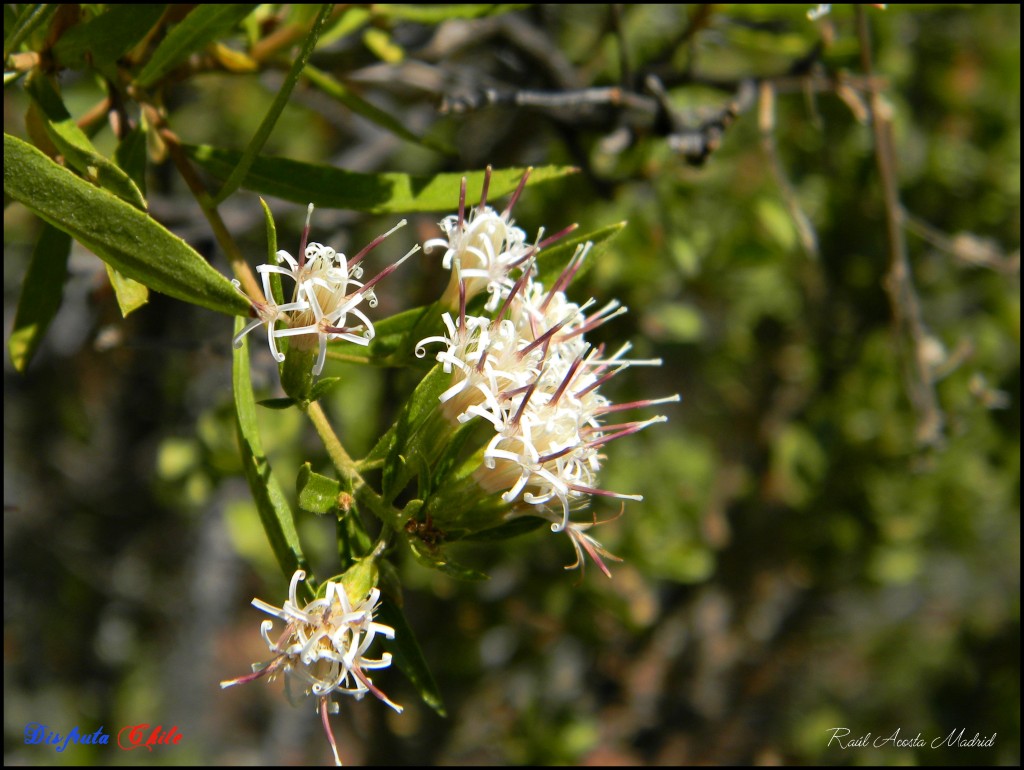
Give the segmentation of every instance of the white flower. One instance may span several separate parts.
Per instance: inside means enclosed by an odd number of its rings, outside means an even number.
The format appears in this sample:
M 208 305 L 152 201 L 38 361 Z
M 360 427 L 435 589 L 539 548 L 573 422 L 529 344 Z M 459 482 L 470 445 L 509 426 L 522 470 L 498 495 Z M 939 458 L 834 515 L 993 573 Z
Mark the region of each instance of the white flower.
M 592 243 L 581 244 L 550 289 L 535 279 L 535 256 L 542 247 L 568 233 L 572 228 L 531 246 L 507 216 L 512 204 L 500 215 L 486 205 L 487 174 L 481 206 L 466 214 L 464 179 L 457 213 L 439 223 L 447 238 L 427 241 L 426 248 L 445 246 L 443 266 L 453 268 L 453 279 L 443 299 L 452 308 L 458 296 L 458 323 L 449 312 L 442 315 L 447 334 L 422 339 L 415 353 L 424 357 L 426 344 L 442 344 L 435 358 L 452 377 L 451 385 L 439 397 L 445 418 L 463 423 L 479 417 L 493 425 L 494 434 L 483 449 L 481 463 L 472 476 L 483 491 L 500 494 L 503 501 L 516 506 L 512 515 L 527 515 L 528 509 L 552 522 L 551 530 L 569 534 L 580 566 L 586 553 L 608 574 L 600 556 L 614 558 L 585 532 L 591 525 L 572 522 L 571 515 L 595 495 L 642 501 L 642 496 L 603 490 L 598 482 L 604 444 L 667 419 L 662 415 L 642 421 L 605 425 L 607 413 L 680 400 L 678 396 L 614 406 L 598 389 L 617 373 L 633 365 L 660 365 L 661 360 L 626 360 L 630 345 L 624 345 L 613 355 L 605 358 L 603 345 L 593 350 L 584 336 L 627 310 L 615 299 L 594 310 L 595 300 L 576 305 L 564 293 L 591 251 Z M 466 316 L 466 300 L 486 288 L 490 296 L 483 308 L 493 316 Z M 525 175 L 513 197 L 513 204 L 525 185 Z
M 263 277 L 265 298 L 264 302 L 257 302 L 253 300 L 241 289 L 240 282 L 236 279 L 231 282 L 236 290 L 245 297 L 252 307 L 256 314 L 256 318 L 250 320 L 244 328 L 234 337 L 233 344 L 235 348 L 241 347 L 243 338 L 254 329 L 261 325 L 266 325 L 268 332 L 268 342 L 272 354 L 277 362 L 283 362 L 285 358 L 284 354 L 279 352 L 275 341 L 277 337 L 282 335 L 283 329 L 277 329 L 277 322 L 281 321 L 286 324 L 290 322 L 290 313 L 308 310 L 309 305 L 304 300 L 278 305 L 274 302 L 266 272 L 260 271 Z
M 378 303 L 372 287 L 420 249 L 418 244 L 404 256 L 366 283 L 361 282 L 363 269 L 359 263 L 366 254 L 396 230 L 406 224 L 406 219 L 375 239 L 350 260 L 332 248 L 316 242 L 307 244 L 313 205 L 309 204 L 306 223 L 303 231 L 298 260 L 282 249 L 276 253 L 278 265 L 263 264 L 256 267 L 262 278 L 266 297 L 271 298 L 270 275 L 276 274 L 291 278 L 294 283 L 292 302 L 277 307 L 270 298 L 266 304 L 258 304 L 249 299 L 258 316 L 235 339 L 236 347 L 241 344 L 241 338 L 262 322 L 267 324 L 271 351 L 278 362 L 285 360 L 276 345 L 276 338 L 292 337 L 291 346 L 300 351 L 318 347 L 318 356 L 313 368 L 313 375 L 321 374 L 325 362 L 327 342 L 341 339 L 365 346 L 375 337 L 373 323 L 358 307 L 365 299 L 371 308 Z M 276 321 L 285 322 L 285 328 L 276 328 Z
M 513 225 L 511 210 L 525 186 L 531 169 L 527 169 L 509 203 L 500 214 L 486 203 L 491 171 L 489 165 L 486 170 L 480 205 L 467 212 L 465 208 L 466 179 L 462 181 L 458 213 L 447 217 L 439 223 L 446 237 L 428 240 L 424 245 L 425 249 L 444 248 L 442 266 L 453 271 L 452 280 L 442 301 L 452 307 L 460 282 L 467 298 L 471 298 L 486 290 L 490 295 L 484 308 L 493 312 L 501 301 L 503 291 L 507 293 L 514 283 L 510 272 L 522 267 L 537 249 L 527 243 L 525 231 Z
M 266 676 L 272 680 L 282 671 L 290 682 L 297 682 L 305 693 L 316 696 L 328 738 L 337 761 L 341 764 L 326 714 L 339 712 L 339 705 L 332 699 L 335 692 L 352 696 L 359 700 L 369 692 L 400 713 L 404 709 L 391 701 L 373 684 L 366 671 L 389 667 L 393 656 L 386 652 L 376 659 L 367 657 L 366 653 L 377 635 L 394 640 L 395 629 L 373 620 L 381 592 L 375 587 L 365 596 L 354 602 L 348 595 L 342 583 L 330 581 L 322 588 L 323 596 L 301 606 L 297 596 L 298 583 L 305 579 L 305 571 L 297 570 L 291 578 L 288 598 L 280 608 L 258 599 L 252 599 L 253 606 L 283 621 L 285 626 L 280 636 L 270 637 L 275 621 L 265 620 L 261 625 L 261 635 L 275 657 L 266 664 L 254 664 L 252 674 L 221 682 L 222 689 Z

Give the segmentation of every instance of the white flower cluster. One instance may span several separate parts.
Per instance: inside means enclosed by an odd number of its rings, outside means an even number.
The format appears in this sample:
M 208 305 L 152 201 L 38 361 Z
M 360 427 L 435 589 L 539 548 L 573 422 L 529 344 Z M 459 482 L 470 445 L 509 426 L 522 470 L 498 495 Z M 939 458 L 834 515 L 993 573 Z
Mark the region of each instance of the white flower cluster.
M 328 699 L 336 692 L 360 699 L 369 691 L 400 713 L 403 709 L 389 700 L 372 683 L 364 671 L 389 667 L 392 659 L 391 653 L 383 653 L 380 659 L 367 658 L 366 653 L 378 634 L 390 640 L 395 638 L 394 628 L 373 621 L 380 594 L 376 586 L 359 602 L 353 604 L 342 583 L 328 581 L 323 596 L 301 607 L 297 597 L 298 583 L 305 579 L 305 571 L 297 570 L 291 578 L 288 598 L 280 609 L 259 599 L 252 599 L 253 606 L 285 622 L 285 629 L 276 642 L 270 635 L 275 622 L 266 619 L 261 625 L 261 633 L 271 652 L 278 656 L 266 665 L 254 664 L 254 674 L 220 683 L 222 688 L 246 682 L 264 676 L 272 678 L 282 671 L 292 680 L 297 680 L 305 693 Z M 328 713 L 337 713 L 339 704 L 329 701 Z
M 600 489 L 597 480 L 604 444 L 667 419 L 661 415 L 644 421 L 604 425 L 604 415 L 625 409 L 678 400 L 678 396 L 615 406 L 598 392 L 601 384 L 631 365 L 660 365 L 660 360 L 627 360 L 628 343 L 611 356 L 585 342 L 584 334 L 627 310 L 615 300 L 592 312 L 593 300 L 578 306 L 563 293 L 591 249 L 590 243 L 579 246 L 567 267 L 549 290 L 534 277 L 534 256 L 542 244 L 529 246 L 521 230 L 512 226 L 507 209 L 500 215 L 483 204 L 466 218 L 462 198 L 458 215 L 446 218 L 441 224 L 448 237 L 425 245 L 446 245 L 445 264 L 453 266 L 460 291 L 459 317 L 444 313 L 445 335 L 424 338 L 415 353 L 424 357 L 427 344 L 441 343 L 436 359 L 452 377 L 452 385 L 439 397 L 446 417 L 461 423 L 478 418 L 490 422 L 495 432 L 485 449 L 476 480 L 486 492 L 501 492 L 505 503 L 520 501 L 535 506 L 532 510 L 552 522 L 552 531 L 566 531 L 571 537 L 581 565 L 583 549 L 605 570 L 597 554 L 609 555 L 583 531 L 591 525 L 571 522 L 569 513 L 594 494 L 636 500 L 642 497 Z M 492 315 L 466 316 L 466 300 L 486 288 L 490 295 L 484 307 Z
M 365 346 L 375 337 L 373 323 L 358 307 L 365 299 L 371 308 L 378 303 L 372 287 L 420 248 L 415 247 L 403 257 L 366 283 L 361 282 L 363 270 L 359 263 L 366 254 L 393 232 L 406 224 L 406 219 L 374 240 L 350 260 L 332 248 L 316 242 L 306 244 L 314 204 L 309 204 L 306 223 L 297 261 L 288 251 L 280 250 L 276 254 L 278 265 L 264 264 L 257 267 L 263 283 L 264 300 L 257 302 L 248 297 L 256 315 L 234 339 L 235 348 L 239 347 L 244 336 L 261 324 L 267 327 L 270 350 L 278 362 L 283 362 L 286 356 L 278 350 L 276 339 L 283 337 L 292 337 L 291 346 L 297 350 L 310 350 L 318 344 L 318 357 L 313 369 L 314 376 L 321 373 L 325 362 L 327 342 L 341 339 Z M 292 278 L 294 286 L 291 302 L 275 305 L 270 281 L 271 273 Z M 241 292 L 239 280 L 233 284 Z
M 305 694 L 316 696 L 325 732 L 337 765 L 342 765 L 327 716 L 338 713 L 339 705 L 331 699 L 336 692 L 360 699 L 370 692 L 401 714 L 403 708 L 389 700 L 372 682 L 364 671 L 389 667 L 393 656 L 386 652 L 377 660 L 365 656 L 377 635 L 394 640 L 395 629 L 373 621 L 381 591 L 375 587 L 359 602 L 353 604 L 342 583 L 328 581 L 323 596 L 301 607 L 297 596 L 298 583 L 306 578 L 304 570 L 296 570 L 291 579 L 288 598 L 280 609 L 259 599 L 252 599 L 253 606 L 285 622 L 285 629 L 276 641 L 269 636 L 275 622 L 266 619 L 261 625 L 261 635 L 275 657 L 267 664 L 254 664 L 252 674 L 219 683 L 222 688 L 249 682 L 265 676 L 271 680 L 283 671 L 289 685 L 296 679 Z

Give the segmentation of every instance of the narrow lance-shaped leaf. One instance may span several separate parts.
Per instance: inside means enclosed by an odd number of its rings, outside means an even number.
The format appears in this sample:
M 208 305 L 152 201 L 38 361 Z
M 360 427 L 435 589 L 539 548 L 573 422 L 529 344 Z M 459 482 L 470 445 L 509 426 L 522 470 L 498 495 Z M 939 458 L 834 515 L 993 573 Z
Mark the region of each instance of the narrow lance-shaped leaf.
M 205 261 L 201 255 L 146 214 L 106 191 L 91 185 L 23 141 L 4 134 L 4 192 L 23 204 L 46 221 L 69 234 L 123 274 L 170 296 L 220 312 L 231 314 L 248 314 L 249 304 L 234 289 L 230 282 Z
M 15 369 L 22 372 L 26 369 L 49 325 L 59 310 L 72 239 L 65 233 L 44 223 L 27 271 L 22 288 L 14 323 L 14 327 L 8 342 L 9 353 Z
M 394 662 L 407 677 L 416 689 L 423 701 L 442 717 L 447 715 L 439 689 L 430 671 L 413 631 L 401 609 L 391 596 L 386 594 L 377 615 L 379 621 L 395 629 L 395 640 L 388 643 L 388 650 L 392 652 Z
M 449 144 L 427 136 L 420 136 L 411 131 L 398 119 L 364 99 L 341 82 L 330 75 L 311 66 L 307 66 L 303 74 L 313 85 L 345 106 L 353 112 L 387 130 L 401 138 L 446 154 L 455 154 L 455 148 Z
M 142 87 L 149 87 L 192 54 L 228 32 L 255 8 L 258 4 L 202 4 L 194 7 L 188 14 L 161 42 L 135 81 Z
M 146 202 L 139 189 L 126 173 L 113 162 L 99 153 L 90 140 L 70 115 L 61 98 L 48 78 L 40 72 L 35 72 L 28 81 L 26 90 L 42 113 L 44 129 L 52 142 L 70 165 L 83 175 L 137 208 L 146 210 Z
M 313 24 L 298 57 L 294 61 L 291 68 L 268 111 L 252 139 L 242 155 L 239 162 L 215 197 L 215 202 L 220 203 L 239 187 L 249 168 L 270 135 L 281 113 L 287 104 L 291 93 L 316 45 L 320 33 L 333 8 L 332 4 L 324 4 Z
M 248 189 L 305 205 L 311 202 L 317 206 L 363 211 L 373 213 L 452 212 L 457 206 L 462 177 L 467 177 L 469 191 L 481 190 L 484 172 L 444 173 L 428 176 L 393 173 L 367 174 L 348 171 L 329 166 L 263 156 L 255 159 L 242 185 Z M 215 176 L 226 178 L 238 163 L 240 152 L 207 146 L 185 146 L 186 151 L 196 164 Z M 496 198 L 513 192 L 520 182 L 524 168 L 493 170 L 490 185 L 490 198 Z M 544 166 L 533 169 L 527 184 L 546 182 L 575 172 L 576 168 L 563 166 Z
M 243 467 L 263 525 L 272 548 L 285 575 L 290 576 L 297 568 L 308 569 L 295 526 L 293 513 L 281 487 L 274 476 L 264 452 L 259 434 L 254 397 L 251 383 L 247 340 L 243 339 L 242 343 L 233 353 L 233 389 L 238 425 L 238 437 Z M 235 334 L 239 333 L 244 326 L 244 318 L 235 321 Z
M 497 15 L 529 7 L 529 4 L 441 4 L 437 5 L 423 4 L 380 4 L 372 6 L 376 15 L 425 24 L 438 24 L 451 19 L 470 19 Z

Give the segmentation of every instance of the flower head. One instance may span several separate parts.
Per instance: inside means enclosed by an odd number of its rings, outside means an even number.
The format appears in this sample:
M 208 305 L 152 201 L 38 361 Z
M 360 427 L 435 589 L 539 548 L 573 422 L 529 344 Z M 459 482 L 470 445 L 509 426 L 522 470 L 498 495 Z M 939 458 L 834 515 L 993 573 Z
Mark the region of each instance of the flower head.
M 316 696 L 329 741 L 337 759 L 336 745 L 326 715 L 338 712 L 339 706 L 332 698 L 338 693 L 360 699 L 369 692 L 400 713 L 403 708 L 390 701 L 373 683 L 365 671 L 389 667 L 392 655 L 386 652 L 377 659 L 366 657 L 368 650 L 377 636 L 394 639 L 394 629 L 373 620 L 381 592 L 375 587 L 364 597 L 350 597 L 342 583 L 329 580 L 321 590 L 323 595 L 302 606 L 297 597 L 298 583 L 305 579 L 305 571 L 297 570 L 291 578 L 288 598 L 280 608 L 258 599 L 253 599 L 252 605 L 285 623 L 283 632 L 275 638 L 270 635 L 275 621 L 264 620 L 259 631 L 274 656 L 268 663 L 254 664 L 252 674 L 222 682 L 222 688 L 244 683 L 266 676 L 271 680 L 283 672 L 290 683 L 297 683 L 306 694 Z
M 290 336 L 292 346 L 300 351 L 318 348 L 318 356 L 313 368 L 313 375 L 321 374 L 325 362 L 327 342 L 340 339 L 366 346 L 376 336 L 373 324 L 358 306 L 365 300 L 371 308 L 378 303 L 372 287 L 420 249 L 418 245 L 366 283 L 361 281 L 363 271 L 360 261 L 387 237 L 407 223 L 403 220 L 390 230 L 376 238 L 351 259 L 330 247 L 316 242 L 307 243 L 313 204 L 309 204 L 298 260 L 285 250 L 277 251 L 277 265 L 264 264 L 256 267 L 262 278 L 266 297 L 271 298 L 269 276 L 275 274 L 291 278 L 294 284 L 291 303 L 277 307 L 268 299 L 267 304 L 253 305 L 257 312 L 257 319 L 249 324 L 236 338 L 235 345 L 239 345 L 243 336 L 261 323 L 267 323 L 271 351 L 279 362 L 284 360 L 284 355 L 278 352 L 275 339 Z M 277 328 L 277 321 L 283 321 L 283 328 Z
M 584 554 L 590 555 L 606 574 L 610 574 L 600 557 L 614 558 L 585 530 L 593 525 L 573 523 L 571 515 L 595 495 L 640 501 L 643 497 L 602 489 L 598 480 L 605 444 L 667 419 L 663 415 L 641 421 L 605 424 L 609 413 L 679 400 L 677 396 L 614 406 L 598 389 L 616 374 L 634 365 L 660 365 L 660 360 L 632 360 L 624 357 L 631 347 L 627 344 L 610 357 L 585 341 L 586 334 L 627 310 L 615 299 L 595 310 L 595 300 L 576 305 L 564 293 L 591 250 L 591 242 L 580 245 L 561 274 L 548 289 L 533 276 L 533 255 L 552 238 L 527 251 L 525 260 L 497 259 L 498 247 L 488 241 L 480 248 L 467 248 L 467 254 L 485 253 L 490 267 L 513 264 L 520 270 L 514 281 L 507 271 L 487 284 L 491 295 L 484 307 L 492 316 L 466 316 L 466 302 L 479 275 L 464 270 L 458 271 L 459 307 L 458 323 L 449 312 L 442 317 L 448 334 L 422 339 L 415 352 L 423 357 L 426 344 L 441 343 L 436 359 L 452 377 L 452 385 L 439 396 L 444 416 L 461 424 L 480 417 L 495 429 L 472 476 L 483 491 L 500 494 L 503 501 L 513 506 L 513 515 L 531 512 L 551 521 L 551 530 L 568 533 L 578 557 L 575 566 L 582 565 Z M 458 215 L 441 222 L 449 237 L 445 260 L 461 259 L 459 235 L 470 237 L 473 222 L 464 218 L 464 190 Z M 501 228 L 495 223 L 489 233 L 497 233 Z
M 431 239 L 424 244 L 426 250 L 444 247 L 442 266 L 452 271 L 452 279 L 442 301 L 453 308 L 458 291 L 463 291 L 469 299 L 485 290 L 490 294 L 485 307 L 491 312 L 500 304 L 502 291 L 510 289 L 514 279 L 510 277 L 513 270 L 522 267 L 536 249 L 527 243 L 525 231 L 513 225 L 511 210 L 524 188 L 531 170 L 527 169 L 507 206 L 500 213 L 486 203 L 491 173 L 491 166 L 486 168 L 480 205 L 465 211 L 466 179 L 462 180 L 458 213 L 444 218 L 439 224 L 446 238 Z

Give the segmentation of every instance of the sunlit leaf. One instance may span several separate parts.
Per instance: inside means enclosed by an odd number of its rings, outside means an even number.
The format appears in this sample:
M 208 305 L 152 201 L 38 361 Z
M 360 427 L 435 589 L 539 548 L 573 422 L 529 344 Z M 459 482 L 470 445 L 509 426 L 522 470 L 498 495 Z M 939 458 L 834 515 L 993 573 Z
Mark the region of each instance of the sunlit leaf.
M 230 282 L 205 261 L 197 252 L 146 214 L 106 191 L 92 185 L 55 163 L 29 144 L 5 133 L 4 140 L 4 191 L 51 224 L 69 234 L 123 274 L 169 296 L 223 313 L 248 315 L 249 307 Z
M 338 480 L 313 472 L 308 461 L 300 468 L 296 484 L 299 507 L 312 513 L 325 514 L 338 510 L 338 495 L 341 490 L 341 484 Z
M 377 4 L 372 7 L 376 15 L 426 24 L 438 24 L 450 19 L 471 19 L 497 15 L 529 7 L 528 4 L 461 4 L 439 5 L 383 4 Z
M 368 362 L 381 365 L 430 365 L 429 356 L 419 357 L 413 352 L 418 342 L 425 337 L 436 334 L 441 325 L 442 308 L 439 302 L 428 306 L 410 309 L 381 320 L 375 323 L 375 337 L 367 348 Z
M 335 167 L 264 156 L 256 158 L 242 185 L 248 189 L 305 205 L 310 202 L 320 207 L 347 209 L 377 213 L 451 212 L 457 209 L 461 179 L 466 176 L 470 199 L 482 188 L 484 172 L 442 173 L 430 176 L 395 173 L 366 174 L 342 170 Z M 240 152 L 207 146 L 184 146 L 190 157 L 200 166 L 215 176 L 225 178 L 237 164 L 240 157 Z M 515 191 L 525 169 L 513 168 L 493 171 L 489 191 L 492 198 Z M 545 166 L 533 169 L 528 184 L 535 184 L 558 178 L 574 172 L 575 168 L 563 166 Z
M 119 308 L 123 317 L 127 317 L 130 313 L 148 303 L 149 293 L 148 289 L 144 284 L 126 277 L 109 264 L 105 263 L 106 271 L 117 300 Z

